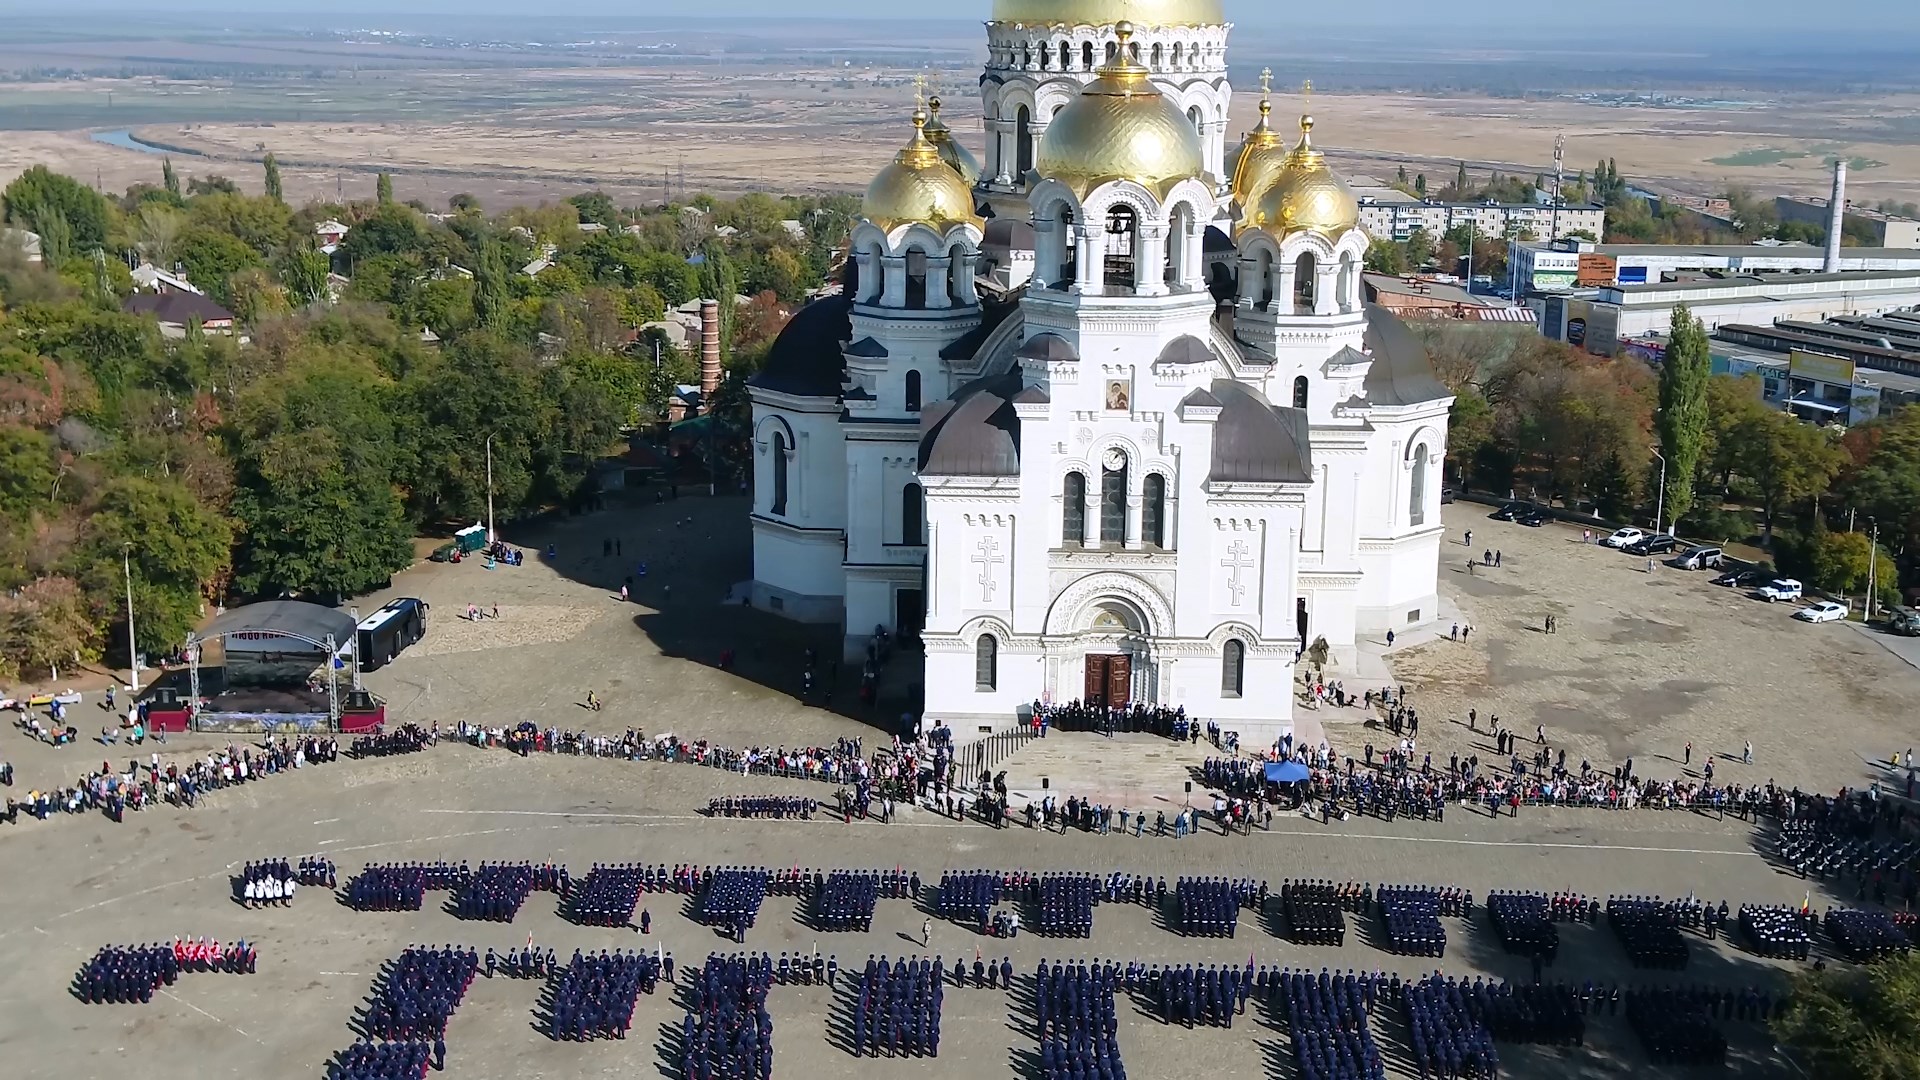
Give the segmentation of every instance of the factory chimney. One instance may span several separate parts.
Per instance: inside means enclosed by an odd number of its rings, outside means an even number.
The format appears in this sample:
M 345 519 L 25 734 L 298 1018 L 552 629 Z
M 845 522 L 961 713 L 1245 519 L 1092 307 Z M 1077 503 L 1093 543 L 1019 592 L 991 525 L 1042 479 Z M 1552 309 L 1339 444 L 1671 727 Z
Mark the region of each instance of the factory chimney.
M 700 308 L 701 328 L 701 348 L 700 381 L 702 412 L 711 412 L 713 399 L 721 382 L 722 367 L 721 363 L 719 302 L 714 299 L 702 299 Z
M 1829 220 L 1823 268 L 1823 272 L 1834 273 L 1840 269 L 1840 252 L 1846 202 L 1846 180 L 1847 164 L 1845 158 L 1837 157 L 1835 161 L 1833 183 L 1829 206 Z

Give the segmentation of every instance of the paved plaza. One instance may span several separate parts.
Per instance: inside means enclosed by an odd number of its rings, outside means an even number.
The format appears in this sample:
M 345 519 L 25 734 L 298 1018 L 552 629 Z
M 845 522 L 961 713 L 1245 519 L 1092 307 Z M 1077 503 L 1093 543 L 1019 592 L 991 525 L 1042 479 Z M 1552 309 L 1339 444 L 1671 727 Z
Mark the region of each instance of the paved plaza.
M 1750 825 L 1686 812 L 1523 810 L 1517 820 L 1450 808 L 1444 822 L 1276 818 L 1271 833 L 1181 840 L 997 830 L 907 810 L 896 823 L 703 819 L 695 811 L 718 794 L 832 795 L 832 787 L 685 765 L 532 755 L 446 744 L 416 754 L 310 768 L 208 796 L 195 811 L 152 808 L 116 825 L 96 815 L 21 822 L 0 832 L 7 918 L 0 930 L 0 1056 L 10 1077 L 319 1075 L 345 1045 L 380 964 L 412 942 L 514 947 L 669 949 L 683 969 L 730 944 L 684 916 L 681 897 L 646 895 L 653 935 L 569 924 L 548 894 L 535 894 L 513 924 L 462 922 L 430 902 L 420 913 L 356 913 L 314 888 L 288 909 L 249 910 L 232 901 L 230 875 L 247 859 L 324 853 L 348 876 L 370 861 L 555 859 L 581 875 L 596 861 L 915 869 L 930 884 L 945 869 L 1044 869 L 1289 878 L 1521 888 L 1799 904 L 1809 885 L 1768 865 Z M 1806 626 L 1691 575 L 1579 543 L 1578 530 L 1524 530 L 1465 505 L 1448 507 L 1449 529 L 1502 552 L 1501 569 L 1465 572 L 1465 546 L 1448 545 L 1441 589 L 1474 629 L 1468 641 L 1403 640 L 1384 659 L 1422 713 L 1422 750 L 1489 753 L 1462 721 L 1469 706 L 1598 763 L 1678 775 L 1682 745 L 1723 756 L 1718 776 L 1831 790 L 1882 776 L 1862 756 L 1905 751 L 1920 673 L 1845 626 Z M 879 738 L 858 713 L 850 677 L 824 705 L 796 701 L 807 634 L 720 601 L 748 569 L 740 500 L 691 498 L 572 519 L 526 539 L 559 555 L 515 570 L 433 564 L 401 576 L 392 592 L 433 602 L 428 640 L 368 681 L 400 721 L 508 725 L 524 720 L 617 734 L 632 726 L 737 746 Z M 931 950 L 947 958 L 1009 955 L 1023 977 L 1042 956 L 1278 964 L 1528 978 L 1526 961 L 1503 954 L 1484 918 L 1450 918 L 1443 961 L 1388 955 L 1363 931 L 1338 948 L 1294 945 L 1248 914 L 1234 939 L 1179 938 L 1143 907 L 1100 905 L 1091 940 L 993 939 L 936 919 Z M 853 1059 L 836 1041 L 851 1009 L 841 989 L 777 987 L 771 996 L 778 1075 L 1026 1077 L 1034 1074 L 1032 1011 L 1022 991 L 949 990 L 940 1059 Z M 626 1042 L 550 1042 L 536 1020 L 536 981 L 479 980 L 450 1024 L 446 1076 L 472 1079 L 679 1074 L 659 1045 L 682 1011 L 667 993 L 643 998 Z M 1207 745 L 1057 733 L 1006 762 L 1012 786 L 1173 811 Z M 1119 1043 L 1131 1077 L 1295 1076 L 1284 1023 L 1256 1006 L 1231 1030 L 1164 1026 L 1142 999 L 1123 1004 Z M 85 1006 L 66 991 L 75 971 L 101 944 L 169 940 L 176 935 L 246 938 L 261 950 L 257 975 L 189 975 L 147 1006 Z M 1778 980 L 1783 965 L 1695 936 L 1687 972 L 1633 972 L 1606 927 L 1568 926 L 1553 978 L 1733 984 Z M 790 898 L 770 898 L 747 942 L 756 951 L 823 951 L 856 968 L 870 953 L 917 954 L 922 912 L 906 901 L 882 900 L 869 934 L 808 930 Z M 1593 1018 L 1581 1051 L 1500 1045 L 1508 1076 L 1680 1075 L 1649 1066 L 1621 1016 Z M 8 729 L 0 750 L 20 770 L 16 790 L 59 783 L 116 747 L 39 748 Z M 1727 1022 L 1735 1076 L 1788 1075 L 1757 1024 Z M 1339 753 L 1389 741 L 1354 708 L 1314 714 Z M 1395 1009 L 1372 1021 L 1394 1076 L 1413 1076 Z M 500 608 L 499 620 L 461 621 L 466 604 Z M 1348 689 L 1389 671 L 1366 657 Z M 164 748 L 171 757 L 210 744 L 192 736 Z M 621 606 L 616 593 L 631 574 L 636 602 Z M 1752 741 L 1755 765 L 1724 760 Z M 600 713 L 580 707 L 590 689 L 607 701 Z M 1559 615 L 1559 634 L 1538 631 L 1545 613 Z

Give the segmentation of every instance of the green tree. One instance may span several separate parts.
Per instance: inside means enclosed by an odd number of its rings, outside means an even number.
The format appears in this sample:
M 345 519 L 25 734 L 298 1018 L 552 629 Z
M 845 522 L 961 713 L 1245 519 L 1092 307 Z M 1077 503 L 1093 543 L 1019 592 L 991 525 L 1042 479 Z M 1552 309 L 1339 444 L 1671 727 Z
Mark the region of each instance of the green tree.
M 281 173 L 275 155 L 269 151 L 263 159 L 265 197 L 277 202 L 284 202 Z
M 41 236 L 41 252 L 43 265 L 56 269 L 63 267 L 75 254 L 73 232 L 65 215 L 56 208 L 49 208 L 41 211 L 33 223 L 34 229 Z
M 1416 194 L 1423 199 L 1427 196 L 1427 181 L 1423 172 L 1415 175 L 1413 186 Z
M 172 164 L 170 156 L 163 157 L 162 170 L 163 189 L 176 200 L 180 199 L 181 191 L 179 180 Z
M 1849 431 L 1848 441 L 1862 447 L 1855 454 L 1859 462 L 1844 482 L 1843 491 L 1849 505 L 1857 507 L 1862 519 L 1876 522 L 1884 542 L 1909 553 L 1920 552 L 1920 409 L 1910 406 Z
M 291 302 L 297 306 L 304 306 L 318 302 L 327 296 L 328 275 L 330 268 L 328 255 L 309 244 L 302 247 L 291 249 L 284 253 L 279 266 L 279 276 L 284 285 Z
M 1455 390 L 1455 400 L 1450 411 L 1446 456 L 1454 474 L 1464 482 L 1473 471 L 1473 465 L 1493 442 L 1495 435 L 1493 410 L 1482 395 L 1469 387 Z
M 1659 372 L 1659 406 L 1655 417 L 1658 439 L 1666 461 L 1664 503 L 1668 521 L 1685 516 L 1693 507 L 1695 475 L 1701 461 L 1710 421 L 1707 386 L 1711 375 L 1711 358 L 1707 331 L 1684 304 L 1675 307 L 1668 345 Z
M 390 174 L 383 172 L 377 174 L 376 185 L 376 202 L 383 207 L 394 203 L 393 184 Z
M 408 256 L 423 268 L 432 246 L 425 221 L 418 212 L 404 205 L 384 201 L 375 211 L 351 230 L 342 244 L 342 251 L 353 266 L 357 277 L 360 262 L 379 255 Z
M 1741 447 L 1739 472 L 1754 482 L 1762 498 L 1762 526 L 1764 542 L 1771 543 L 1776 514 L 1784 507 L 1826 489 L 1845 459 L 1841 450 L 1824 430 L 1800 421 L 1786 413 L 1768 409 L 1749 418 L 1733 436 Z
M 1907 1080 L 1920 1075 L 1920 954 L 1909 954 L 1861 968 L 1840 967 L 1800 972 L 1771 1026 L 1776 1037 L 1799 1054 L 1817 1080 Z
M 601 224 L 609 229 L 617 229 L 619 222 L 619 210 L 611 197 L 601 191 L 596 190 L 571 196 L 566 201 L 575 207 L 581 222 L 589 222 Z
M 205 227 L 191 227 L 182 233 L 178 246 L 179 260 L 185 271 L 187 279 L 223 305 L 232 303 L 230 283 L 234 274 L 261 263 L 260 254 L 243 241 L 228 233 Z
M 497 239 L 490 237 L 483 244 L 475 271 L 473 306 L 476 322 L 481 326 L 497 331 L 505 327 L 510 316 L 511 299 L 504 246 Z
M 50 673 L 77 660 L 91 660 L 98 655 L 99 628 L 91 617 L 79 586 L 70 579 L 56 576 L 38 579 L 12 595 L 0 595 L 0 671 L 14 676 Z
M 69 177 L 52 172 L 43 165 L 35 165 L 25 170 L 0 192 L 0 206 L 4 207 L 3 221 L 44 233 L 46 222 L 56 215 L 63 217 L 71 233 L 71 251 L 82 252 L 106 245 L 108 240 L 109 206 L 104 196 Z
M 141 207 L 134 228 L 134 236 L 142 254 L 156 266 L 170 270 L 176 262 L 178 241 L 187 224 L 187 216 L 179 211 L 163 204 L 151 203 Z
M 1379 273 L 1398 275 L 1406 273 L 1408 260 L 1404 248 L 1390 239 L 1384 238 L 1371 239 L 1364 261 L 1365 269 Z
M 130 556 L 137 642 L 143 653 L 176 648 L 198 621 L 206 592 L 227 571 L 233 536 L 227 520 L 203 506 L 178 480 L 124 476 L 109 482 L 92 511 L 71 563 L 75 574 L 108 624 L 121 626 L 124 641 L 124 615 L 117 600 L 124 595 L 123 552 Z
M 1424 267 L 1434 260 L 1435 252 L 1434 240 L 1425 228 L 1414 228 L 1409 234 L 1406 244 L 1406 260 L 1410 266 L 1417 269 Z

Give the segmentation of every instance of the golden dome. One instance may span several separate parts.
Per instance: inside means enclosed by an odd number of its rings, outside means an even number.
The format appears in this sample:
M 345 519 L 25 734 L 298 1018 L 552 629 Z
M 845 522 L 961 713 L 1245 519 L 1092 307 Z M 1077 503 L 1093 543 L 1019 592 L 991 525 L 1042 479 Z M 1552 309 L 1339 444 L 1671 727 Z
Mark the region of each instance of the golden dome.
M 937 95 L 928 100 L 929 118 L 924 130 L 927 141 L 934 145 L 941 159 L 955 170 L 970 187 L 980 179 L 980 167 L 978 161 L 965 146 L 959 143 L 940 119 L 941 100 Z
M 1262 70 L 1262 95 L 1259 105 L 1260 121 L 1234 152 L 1231 189 L 1233 198 L 1243 216 L 1251 209 L 1253 198 L 1285 164 L 1289 153 L 1282 139 L 1270 126 L 1271 101 L 1269 88 L 1270 72 Z
M 1301 117 L 1301 142 L 1286 156 L 1278 171 L 1269 177 L 1263 189 L 1256 192 L 1243 220 L 1247 226 L 1265 229 L 1277 237 L 1304 230 L 1330 237 L 1341 235 L 1358 224 L 1358 203 L 1347 186 L 1326 164 L 1324 155 L 1311 145 L 1312 116 Z
M 1036 156 L 1034 171 L 1042 178 L 1058 180 L 1082 195 L 1102 183 L 1121 179 L 1137 182 L 1161 195 L 1177 181 L 1205 174 L 1204 154 L 1200 138 L 1189 118 L 1148 79 L 1148 69 L 1133 58 L 1128 46 L 1133 26 L 1123 21 L 1116 26 L 1119 46 L 1114 60 L 1099 69 L 1097 77 L 1048 124 Z
M 957 171 L 943 161 L 937 148 L 924 135 L 929 116 L 917 108 L 912 117 L 915 130 L 911 140 L 897 153 L 893 162 L 880 171 L 867 188 L 863 203 L 863 216 L 888 232 L 901 223 L 924 223 L 942 231 L 952 224 L 969 223 L 980 226 L 970 188 Z
M 1106 26 L 1125 21 L 1144 26 L 1208 26 L 1226 24 L 1221 0 L 993 0 L 990 21 L 1038 26 Z

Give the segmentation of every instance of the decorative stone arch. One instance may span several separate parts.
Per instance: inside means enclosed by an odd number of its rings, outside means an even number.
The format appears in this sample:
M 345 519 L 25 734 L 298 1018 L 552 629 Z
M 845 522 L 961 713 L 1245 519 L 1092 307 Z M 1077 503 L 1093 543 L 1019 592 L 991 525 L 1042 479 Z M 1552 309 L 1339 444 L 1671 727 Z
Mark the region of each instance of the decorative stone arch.
M 1205 637 L 1211 652 L 1217 655 L 1229 639 L 1241 639 L 1250 652 L 1256 648 L 1261 638 L 1256 628 L 1246 622 L 1235 620 L 1229 620 L 1217 624 Z
M 771 445 L 771 436 L 776 429 L 783 435 L 789 448 L 793 447 L 795 440 L 794 431 L 784 415 L 777 413 L 769 413 L 761 418 L 754 426 L 754 440 L 756 447 L 756 453 L 762 454 L 767 453 Z
M 1050 636 L 1071 637 L 1081 632 L 1089 619 L 1089 609 L 1104 599 L 1118 599 L 1128 603 L 1143 616 L 1146 624 L 1139 631 L 1146 637 L 1168 636 L 1174 626 L 1172 606 L 1148 581 L 1123 571 L 1104 571 L 1087 575 L 1072 583 L 1058 595 L 1050 606 L 1045 621 L 1045 633 Z
M 1011 642 L 1014 636 L 1010 626 L 1001 618 L 991 615 L 980 615 L 967 620 L 956 634 L 971 648 L 973 642 L 982 634 L 989 634 L 995 636 L 1003 646 Z
M 1070 103 L 1080 94 L 1081 84 L 1069 78 L 1052 78 L 1034 85 L 1030 93 L 1032 121 L 1040 128 L 1044 130 L 1058 110 Z
M 1102 184 L 1089 191 L 1082 201 L 1085 211 L 1084 222 L 1103 222 L 1115 207 L 1125 205 L 1133 210 L 1139 223 L 1164 225 L 1167 219 L 1166 211 L 1157 195 L 1137 182 L 1129 180 L 1113 180 Z
M 1317 264 L 1336 265 L 1338 252 L 1335 245 L 1320 234 L 1309 230 L 1300 230 L 1288 234 L 1277 244 L 1281 261 L 1290 263 L 1297 260 L 1301 254 L 1312 254 Z
M 1036 223 L 1054 216 L 1060 204 L 1064 204 L 1072 211 L 1075 222 L 1082 222 L 1088 219 L 1082 201 L 1072 188 L 1055 179 L 1047 178 L 1035 184 L 1028 196 L 1031 218 Z

